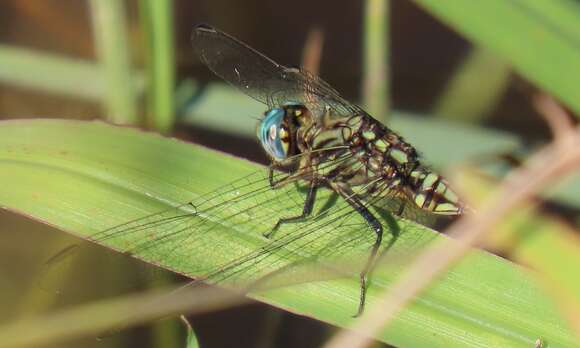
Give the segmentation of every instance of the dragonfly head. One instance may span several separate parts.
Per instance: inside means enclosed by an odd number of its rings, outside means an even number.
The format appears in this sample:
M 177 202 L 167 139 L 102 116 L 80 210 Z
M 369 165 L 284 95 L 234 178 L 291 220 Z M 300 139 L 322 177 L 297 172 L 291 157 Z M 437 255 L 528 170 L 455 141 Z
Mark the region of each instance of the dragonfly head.
M 297 130 L 301 125 L 300 118 L 306 114 L 307 110 L 304 106 L 296 104 L 288 104 L 281 107 L 273 108 L 267 111 L 257 127 L 257 134 L 262 146 L 270 157 L 275 161 L 281 161 L 287 158 L 298 154 L 297 140 L 296 136 Z
M 457 194 L 451 188 L 445 179 L 439 175 L 431 171 L 424 167 L 420 166 L 411 172 L 410 177 L 410 183 L 411 191 L 409 195 L 417 206 L 422 209 L 426 210 L 439 215 L 459 215 L 463 213 L 464 207 Z

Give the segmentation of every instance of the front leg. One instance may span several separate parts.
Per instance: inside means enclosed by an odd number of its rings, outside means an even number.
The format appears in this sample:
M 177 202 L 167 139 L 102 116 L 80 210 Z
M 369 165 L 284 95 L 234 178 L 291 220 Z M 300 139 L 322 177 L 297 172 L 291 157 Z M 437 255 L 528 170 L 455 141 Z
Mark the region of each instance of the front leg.
M 277 181 L 274 180 L 274 167 L 275 166 L 271 165 L 269 167 L 269 173 L 268 177 L 269 181 L 269 184 L 271 188 L 275 189 L 281 186 L 278 185 L 278 183 L 284 180 L 284 179 Z
M 284 218 L 280 218 L 273 228 L 273 229 L 266 233 L 264 233 L 264 237 L 271 238 L 274 234 L 280 227 L 284 223 L 296 222 L 301 221 L 307 218 L 312 212 L 314 204 L 316 198 L 316 194 L 318 186 L 315 180 L 312 180 L 310 183 L 309 190 L 306 197 L 303 208 L 302 214 L 297 216 Z M 270 183 L 272 187 L 274 187 L 271 179 Z
M 275 179 L 274 176 L 275 169 L 277 169 L 275 165 L 271 164 L 268 169 L 269 174 L 268 175 L 269 184 L 272 189 L 277 189 L 286 185 L 287 184 L 298 181 L 298 180 L 302 179 L 306 181 L 312 175 L 305 175 L 305 172 L 302 170 L 298 170 L 293 173 L 287 175 L 280 179 Z M 310 170 L 306 173 L 310 174 Z

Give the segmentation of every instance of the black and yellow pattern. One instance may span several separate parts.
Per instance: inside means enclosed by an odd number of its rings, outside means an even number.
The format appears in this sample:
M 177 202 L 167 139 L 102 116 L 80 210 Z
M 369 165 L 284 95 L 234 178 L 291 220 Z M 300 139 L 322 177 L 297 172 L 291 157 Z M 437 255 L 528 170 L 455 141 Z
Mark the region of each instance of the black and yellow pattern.
M 366 275 L 373 265 L 382 240 L 383 224 L 369 211 L 369 205 L 380 204 L 382 200 L 394 200 L 402 204 L 392 213 L 402 215 L 407 208 L 413 208 L 436 215 L 461 215 L 465 207 L 443 178 L 422 164 L 415 148 L 396 133 L 376 120 L 361 108 L 347 101 L 325 81 L 300 69 L 284 67 L 231 36 L 208 26 L 198 26 L 193 30 L 192 43 L 202 61 L 216 74 L 249 96 L 265 104 L 268 108 L 258 127 L 258 137 L 263 147 L 271 159 L 270 183 L 273 189 L 299 180 L 309 186 L 302 213 L 292 217 L 282 217 L 266 236 L 270 237 L 282 224 L 305 219 L 311 214 L 317 190 L 322 187 L 331 189 L 344 199 L 357 212 L 362 216 L 377 236 L 365 267 L 361 273 L 361 298 L 358 314 L 362 312 L 365 303 L 366 285 Z M 281 179 L 274 180 L 273 170 L 280 170 L 288 174 Z

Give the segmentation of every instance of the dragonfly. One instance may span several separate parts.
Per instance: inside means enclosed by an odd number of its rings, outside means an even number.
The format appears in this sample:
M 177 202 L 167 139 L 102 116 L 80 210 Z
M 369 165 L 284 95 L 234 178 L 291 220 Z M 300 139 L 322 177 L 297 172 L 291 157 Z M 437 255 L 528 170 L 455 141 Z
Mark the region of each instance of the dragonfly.
M 360 107 L 346 100 L 324 80 L 301 69 L 281 65 L 237 39 L 215 28 L 200 24 L 192 30 L 191 42 L 198 57 L 211 71 L 242 92 L 264 104 L 267 108 L 257 124 L 257 139 L 271 161 L 267 173 L 255 172 L 176 207 L 139 218 L 89 236 L 89 241 L 102 244 L 119 239 L 124 246 L 124 253 L 158 264 L 180 264 L 178 271 L 187 276 L 198 275 L 193 282 L 224 283 L 244 272 L 256 271 L 257 282 L 292 264 L 287 260 L 315 259 L 316 264 L 325 263 L 324 254 L 338 253 L 345 256 L 348 247 L 365 253 L 357 274 L 360 286 L 356 317 L 364 312 L 369 274 L 377 260 L 383 239 L 384 225 L 395 235 L 381 211 L 426 224 L 431 216 L 454 216 L 463 214 L 465 206 L 444 178 L 421 163 L 418 151 L 399 135 L 376 120 Z M 257 250 L 247 250 L 243 247 L 229 252 L 228 262 L 218 266 L 207 264 L 191 266 L 179 261 L 192 253 L 200 254 L 200 260 L 220 246 L 220 235 L 215 231 L 225 226 L 253 238 L 258 230 L 269 242 Z M 49 268 L 79 250 L 75 245 L 54 256 L 48 263 Z M 363 225 L 364 236 L 349 234 Z M 320 250 L 312 246 L 321 240 L 325 247 Z M 315 203 L 325 201 L 323 208 L 316 210 Z M 335 198 L 344 201 L 332 203 Z
M 264 235 L 271 239 L 283 224 L 302 221 L 311 216 L 318 189 L 325 188 L 334 192 L 365 220 L 375 239 L 360 275 L 360 301 L 356 316 L 360 315 L 364 309 L 368 274 L 376 261 L 384 230 L 381 220 L 369 209 L 369 205 L 385 200 L 399 203 L 393 213 L 402 216 L 406 210 L 420 211 L 436 215 L 456 216 L 464 213 L 465 205 L 443 177 L 422 164 L 417 150 L 401 136 L 375 119 L 360 107 L 346 100 L 326 82 L 302 69 L 281 65 L 237 39 L 211 26 L 201 25 L 194 28 L 191 39 L 194 49 L 201 60 L 211 71 L 231 85 L 269 107 L 257 125 L 257 137 L 270 159 L 269 182 L 273 190 L 298 181 L 305 183 L 308 188 L 301 213 L 291 216 L 284 216 Z M 274 180 L 274 171 L 281 171 L 288 174 Z

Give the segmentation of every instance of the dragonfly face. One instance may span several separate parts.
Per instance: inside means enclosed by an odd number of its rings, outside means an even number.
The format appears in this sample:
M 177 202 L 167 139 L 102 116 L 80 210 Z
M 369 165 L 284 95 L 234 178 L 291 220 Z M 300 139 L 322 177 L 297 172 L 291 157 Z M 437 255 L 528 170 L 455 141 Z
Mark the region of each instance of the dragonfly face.
M 382 238 L 382 223 L 371 213 L 370 206 L 377 206 L 392 200 L 401 202 L 400 207 L 392 213 L 400 215 L 407 211 L 418 211 L 440 215 L 460 215 L 463 211 L 463 205 L 444 179 L 420 163 L 419 157 L 414 147 L 393 131 L 376 120 L 361 108 L 347 101 L 325 81 L 302 70 L 283 66 L 229 35 L 209 26 L 198 26 L 193 30 L 192 37 L 193 46 L 203 63 L 217 75 L 249 96 L 265 104 L 269 108 L 257 128 L 258 137 L 263 147 L 272 160 L 270 183 L 273 189 L 292 182 L 301 181 L 308 184 L 309 189 L 301 216 L 281 217 L 268 236 L 272 235 L 282 224 L 304 220 L 312 212 L 317 189 L 323 187 L 331 189 L 345 200 L 367 223 L 376 236 L 366 267 L 361 273 L 361 299 L 359 309 L 360 314 L 365 301 L 366 275 L 374 263 Z M 280 181 L 272 181 L 272 168 L 286 169 L 288 176 Z
M 304 120 L 310 117 L 308 111 L 304 106 L 296 104 L 288 104 L 281 107 L 272 108 L 265 113 L 257 128 L 257 136 L 262 146 L 273 162 L 281 162 L 291 157 L 299 154 L 298 139 L 299 130 L 306 125 Z
M 276 160 L 281 160 L 287 158 L 290 145 L 290 135 L 289 128 L 286 121 L 286 111 L 282 108 L 274 108 L 265 113 L 265 116 L 259 124 L 257 134 L 262 146 L 270 157 Z

